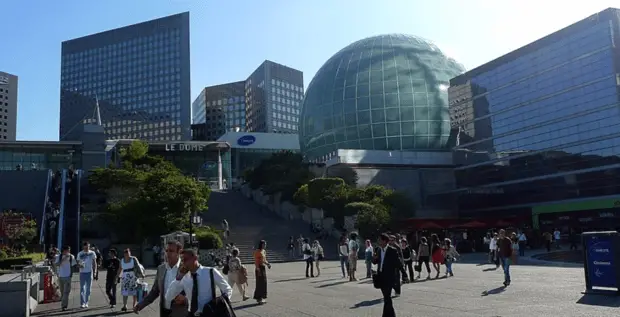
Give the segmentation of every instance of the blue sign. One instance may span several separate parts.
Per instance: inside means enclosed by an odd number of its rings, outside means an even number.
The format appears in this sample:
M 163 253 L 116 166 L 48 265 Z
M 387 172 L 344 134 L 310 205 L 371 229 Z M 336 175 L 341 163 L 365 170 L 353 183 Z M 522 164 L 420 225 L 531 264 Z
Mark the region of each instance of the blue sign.
M 212 161 L 208 161 L 203 164 L 203 169 L 211 169 L 216 167 L 216 163 Z
M 616 274 L 614 266 L 614 254 L 612 237 L 610 236 L 593 235 L 587 237 L 586 246 L 586 259 L 588 272 L 587 272 L 591 287 L 595 287 L 616 288 Z
M 240 146 L 247 146 L 251 145 L 256 142 L 256 137 L 252 135 L 246 135 L 241 137 L 237 140 L 237 144 Z

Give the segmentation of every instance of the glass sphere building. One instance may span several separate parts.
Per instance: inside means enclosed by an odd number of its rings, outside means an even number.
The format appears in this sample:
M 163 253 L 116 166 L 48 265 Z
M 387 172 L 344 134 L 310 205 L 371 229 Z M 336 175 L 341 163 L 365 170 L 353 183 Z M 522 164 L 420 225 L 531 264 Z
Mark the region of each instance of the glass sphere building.
M 303 154 L 309 161 L 323 161 L 328 159 L 339 149 L 423 151 L 449 150 L 447 145 L 450 129 L 447 91 L 450 79 L 464 72 L 464 67 L 444 54 L 431 42 L 417 37 L 404 35 L 380 35 L 355 42 L 336 53 L 319 70 L 308 87 L 302 109 L 299 129 L 300 147 Z

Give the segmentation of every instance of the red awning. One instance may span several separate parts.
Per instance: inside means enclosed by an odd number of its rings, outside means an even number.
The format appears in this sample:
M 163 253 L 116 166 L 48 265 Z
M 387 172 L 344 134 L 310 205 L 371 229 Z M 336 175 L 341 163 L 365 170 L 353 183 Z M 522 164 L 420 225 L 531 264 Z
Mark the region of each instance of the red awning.
M 484 228 L 488 226 L 486 223 L 473 220 L 475 221 L 472 221 L 460 224 L 456 224 L 450 227 L 453 228 Z

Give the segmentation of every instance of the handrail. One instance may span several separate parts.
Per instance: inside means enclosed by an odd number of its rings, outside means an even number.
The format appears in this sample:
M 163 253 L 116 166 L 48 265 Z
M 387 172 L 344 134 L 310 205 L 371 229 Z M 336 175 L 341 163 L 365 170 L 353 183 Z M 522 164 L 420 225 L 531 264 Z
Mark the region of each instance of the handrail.
M 65 198 L 66 183 L 67 177 L 67 170 L 63 168 L 61 175 L 61 184 L 60 211 L 58 223 L 58 238 L 57 247 L 62 248 L 64 225 Z
M 48 175 L 46 183 L 45 192 L 43 211 L 40 224 L 41 225 L 40 232 L 40 237 L 39 244 L 46 246 L 45 245 L 45 236 L 46 232 L 45 228 L 47 225 L 47 205 L 49 201 L 49 193 L 51 181 L 53 175 L 53 171 L 52 170 L 48 170 Z M 44 251 L 48 251 L 45 248 L 44 246 L 44 250 Z

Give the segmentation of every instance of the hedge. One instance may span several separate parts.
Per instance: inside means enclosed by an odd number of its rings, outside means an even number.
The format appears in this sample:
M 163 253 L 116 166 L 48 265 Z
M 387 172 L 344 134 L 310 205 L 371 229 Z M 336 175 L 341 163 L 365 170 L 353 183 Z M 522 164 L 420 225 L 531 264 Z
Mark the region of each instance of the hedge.
M 335 204 L 344 199 L 346 200 L 347 192 L 347 188 L 344 182 L 341 178 L 318 178 L 311 180 L 308 184 L 308 203 L 310 207 L 322 209 L 328 211 L 336 207 Z
M 45 259 L 45 253 L 32 253 L 30 254 L 26 254 L 22 256 L 10 258 L 0 259 L 0 269 L 11 269 L 15 266 L 24 266 L 37 263 Z
M 208 229 L 198 229 L 196 232 L 196 237 L 200 249 L 219 249 L 223 247 L 223 242 L 219 232 Z

